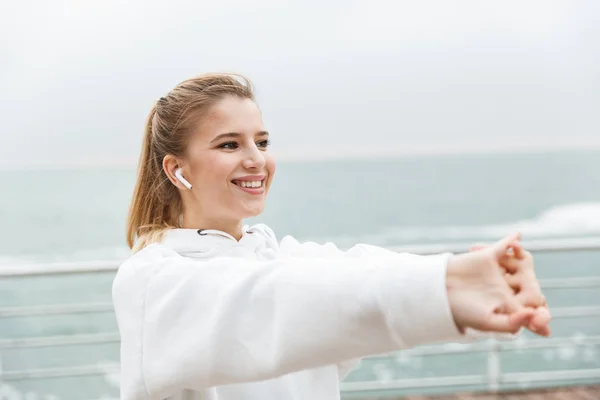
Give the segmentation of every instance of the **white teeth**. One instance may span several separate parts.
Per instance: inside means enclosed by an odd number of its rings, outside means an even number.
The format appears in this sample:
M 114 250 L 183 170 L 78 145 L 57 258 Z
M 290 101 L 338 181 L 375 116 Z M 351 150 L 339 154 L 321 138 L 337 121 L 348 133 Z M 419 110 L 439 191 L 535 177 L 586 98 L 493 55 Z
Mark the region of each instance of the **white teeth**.
M 239 182 L 239 186 L 249 188 L 257 188 L 262 186 L 262 182 L 260 181 L 237 181 Z

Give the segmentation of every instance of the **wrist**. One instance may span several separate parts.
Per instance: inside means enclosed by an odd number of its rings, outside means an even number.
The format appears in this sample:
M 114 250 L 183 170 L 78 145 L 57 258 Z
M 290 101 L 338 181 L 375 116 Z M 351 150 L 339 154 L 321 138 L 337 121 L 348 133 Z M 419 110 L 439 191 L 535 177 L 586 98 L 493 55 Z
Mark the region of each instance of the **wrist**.
M 464 335 L 466 327 L 465 324 L 461 322 L 459 315 L 459 307 L 457 301 L 459 297 L 458 293 L 462 284 L 461 284 L 464 278 L 464 273 L 461 261 L 461 255 L 452 255 L 448 261 L 446 271 L 446 290 L 451 313 L 455 324 L 460 333 Z

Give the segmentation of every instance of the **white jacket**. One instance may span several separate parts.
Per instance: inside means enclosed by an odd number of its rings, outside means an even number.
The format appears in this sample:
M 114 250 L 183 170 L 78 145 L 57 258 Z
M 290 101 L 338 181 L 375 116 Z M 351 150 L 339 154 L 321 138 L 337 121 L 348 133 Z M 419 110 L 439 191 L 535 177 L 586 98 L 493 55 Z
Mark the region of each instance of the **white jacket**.
M 162 399 L 193 400 L 332 400 L 340 398 L 339 382 L 360 357 L 405 349 L 421 344 L 444 341 L 459 341 L 463 337 L 456 328 L 448 303 L 445 284 L 446 266 L 449 255 L 423 256 L 395 253 L 375 246 L 358 245 L 344 252 L 330 244 L 300 243 L 288 236 L 278 243 L 272 231 L 263 224 L 248 229 L 239 242 L 226 233 L 210 230 L 175 229 L 167 232 L 162 243 L 149 245 L 121 264 L 113 284 L 113 298 L 121 339 L 121 400 L 157 400 Z

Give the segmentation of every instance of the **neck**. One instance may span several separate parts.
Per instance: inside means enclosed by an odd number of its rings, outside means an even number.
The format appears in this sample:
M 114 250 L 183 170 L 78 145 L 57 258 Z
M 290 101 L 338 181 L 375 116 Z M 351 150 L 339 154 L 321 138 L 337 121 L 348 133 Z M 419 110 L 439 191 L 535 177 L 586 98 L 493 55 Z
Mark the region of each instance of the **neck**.
M 205 216 L 199 215 L 192 212 L 188 212 L 184 211 L 183 215 L 183 219 L 181 227 L 187 229 L 210 229 L 222 231 L 230 235 L 239 241 L 242 237 L 243 225 L 243 221 L 239 220 L 233 220 L 229 221 L 225 220 L 208 218 Z

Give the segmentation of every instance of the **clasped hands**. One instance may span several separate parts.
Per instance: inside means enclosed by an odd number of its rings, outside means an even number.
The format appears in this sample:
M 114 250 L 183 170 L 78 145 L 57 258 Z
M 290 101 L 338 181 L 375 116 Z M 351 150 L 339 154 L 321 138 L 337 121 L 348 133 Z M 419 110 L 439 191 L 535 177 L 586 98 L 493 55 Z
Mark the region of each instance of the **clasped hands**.
M 540 336 L 550 336 L 549 324 L 551 316 L 534 271 L 534 263 L 532 254 L 521 247 L 520 234 L 516 233 L 507 236 L 490 246 L 474 246 L 470 252 L 452 256 L 448 262 L 446 284 L 450 306 L 457 327 L 462 331 L 469 328 L 484 332 L 517 333 L 521 328 L 525 328 Z

